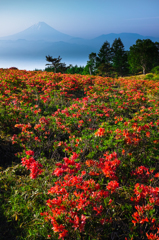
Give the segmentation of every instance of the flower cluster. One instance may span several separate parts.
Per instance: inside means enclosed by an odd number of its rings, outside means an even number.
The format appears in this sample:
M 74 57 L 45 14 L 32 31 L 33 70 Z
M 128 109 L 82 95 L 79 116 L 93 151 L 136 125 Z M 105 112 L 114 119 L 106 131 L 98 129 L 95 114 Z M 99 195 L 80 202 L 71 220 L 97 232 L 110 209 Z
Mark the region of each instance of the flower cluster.
M 27 170 L 30 170 L 31 171 L 30 176 L 33 179 L 35 179 L 38 175 L 42 173 L 42 169 L 41 168 L 43 167 L 42 164 L 41 164 L 36 161 L 35 160 L 33 157 L 34 156 L 34 152 L 31 150 L 29 150 L 25 152 L 27 156 L 22 158 L 22 165 L 25 166 L 26 166 Z

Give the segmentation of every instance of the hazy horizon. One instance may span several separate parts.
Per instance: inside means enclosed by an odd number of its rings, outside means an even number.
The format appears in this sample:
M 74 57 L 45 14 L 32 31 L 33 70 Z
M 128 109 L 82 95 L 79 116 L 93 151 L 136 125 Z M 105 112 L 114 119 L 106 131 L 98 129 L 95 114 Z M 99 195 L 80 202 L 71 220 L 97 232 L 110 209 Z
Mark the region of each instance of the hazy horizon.
M 12 67 L 16 67 L 20 70 L 28 70 L 32 71 L 36 69 L 41 70 L 45 70 L 46 67 L 49 67 L 44 65 L 48 63 L 49 62 L 45 61 L 45 57 L 44 60 L 36 60 L 38 61 L 32 60 L 33 61 L 25 59 L 20 61 L 14 60 L 10 60 L 10 62 L 3 60 L 2 62 L 0 59 L 0 68 L 8 69 L 8 68 Z M 83 62 L 77 59 L 78 60 L 74 62 L 74 63 L 70 61 L 62 61 L 61 59 L 61 62 L 65 62 L 67 66 L 70 64 L 72 64 L 74 66 L 76 65 L 81 66 L 85 66 L 87 62 L 88 61 L 84 62 Z M 3 68 L 2 66 L 3 64 Z
M 46 61 L 46 55 L 42 56 L 44 57 L 30 56 L 23 56 L 17 57 L 19 56 L 13 57 L 14 56 L 9 57 L 7 56 L 1 59 L 0 57 L 0 68 L 8 69 L 8 68 L 12 67 L 16 67 L 20 70 L 31 70 L 31 71 L 36 69 L 43 70 L 47 67 L 50 67 L 45 65 L 51 62 L 49 62 Z M 69 66 L 70 64 L 74 66 L 76 65 L 79 66 L 86 66 L 88 60 L 87 57 L 85 58 L 76 57 L 72 58 L 63 57 L 60 55 L 62 59 L 61 62 L 66 64 L 66 66 Z M 58 57 L 56 56 L 54 55 L 54 57 Z M 52 53 L 51 56 L 53 56 Z

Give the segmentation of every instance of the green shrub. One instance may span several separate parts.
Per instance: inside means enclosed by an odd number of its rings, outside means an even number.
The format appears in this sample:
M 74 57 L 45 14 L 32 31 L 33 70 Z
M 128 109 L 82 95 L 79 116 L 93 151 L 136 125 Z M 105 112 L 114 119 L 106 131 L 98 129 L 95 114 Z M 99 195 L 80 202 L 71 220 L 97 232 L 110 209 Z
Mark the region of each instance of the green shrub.
M 148 73 L 144 79 L 147 80 L 148 79 L 149 80 L 153 79 L 154 76 L 151 72 L 149 75 Z
M 46 66 L 45 71 L 50 72 L 54 72 L 54 68 L 52 67 L 47 67 Z
M 155 67 L 151 70 L 151 73 L 159 74 L 159 66 L 157 66 Z
M 153 80 L 159 80 L 159 74 L 155 77 L 153 77 Z

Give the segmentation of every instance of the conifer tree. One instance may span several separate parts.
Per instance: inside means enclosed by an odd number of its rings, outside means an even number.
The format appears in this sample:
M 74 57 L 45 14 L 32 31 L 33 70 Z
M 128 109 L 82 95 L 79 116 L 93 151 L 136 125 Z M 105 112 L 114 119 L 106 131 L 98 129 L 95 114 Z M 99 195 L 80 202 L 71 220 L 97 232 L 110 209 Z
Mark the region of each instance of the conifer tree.
M 124 49 L 124 46 L 120 38 L 116 39 L 115 39 L 112 45 L 111 49 L 112 57 L 112 61 L 113 67 L 115 71 L 116 72 L 121 76 L 125 75 L 128 71 L 128 64 L 127 55 Z
M 98 71 L 98 72 L 101 76 L 103 72 L 104 73 L 108 76 L 112 68 L 111 59 L 112 61 L 112 55 L 111 51 L 110 44 L 107 40 L 102 46 L 99 51 L 98 55 L 96 59 L 96 64 Z

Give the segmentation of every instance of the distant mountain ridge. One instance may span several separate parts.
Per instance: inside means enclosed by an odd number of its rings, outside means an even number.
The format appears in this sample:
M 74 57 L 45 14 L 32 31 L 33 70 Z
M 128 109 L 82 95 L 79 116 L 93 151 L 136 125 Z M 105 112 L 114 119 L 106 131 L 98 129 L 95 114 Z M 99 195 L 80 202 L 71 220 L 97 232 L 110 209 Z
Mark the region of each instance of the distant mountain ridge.
M 123 33 L 115 34 L 117 33 L 104 34 L 92 39 L 86 39 L 75 37 L 62 33 L 55 29 L 50 26 L 44 22 L 40 22 L 36 24 L 35 24 L 28 28 L 18 33 L 8 36 L 4 37 L 0 37 L 0 40 L 6 40 L 15 41 L 21 39 L 23 39 L 29 41 L 38 41 L 53 42 L 57 42 L 62 41 L 76 44 L 93 46 L 94 47 L 98 45 L 98 47 L 102 47 L 100 46 L 107 40 L 111 45 L 115 39 L 120 37 L 127 51 L 131 45 L 135 44 L 136 40 L 139 39 L 146 39 L 148 38 L 155 42 L 155 41 L 159 42 L 159 38 L 157 38 L 149 36 L 143 36 L 139 34 L 133 33 Z
M 8 61 L 11 59 L 16 59 L 20 61 L 24 61 L 24 59 L 28 59 L 28 61 L 35 59 L 36 62 L 37 60 L 44 61 L 46 55 L 50 55 L 54 57 L 58 57 L 59 55 L 62 57 L 62 61 L 67 63 L 78 62 L 79 64 L 79 60 L 86 65 L 90 53 L 94 52 L 98 53 L 101 47 L 105 41 L 108 41 L 111 46 L 115 39 L 120 37 L 124 45 L 126 51 L 135 43 L 137 39 L 150 39 L 154 42 L 159 42 L 159 38 L 149 37 L 144 36 L 134 33 L 125 33 L 115 34 L 117 33 L 104 34 L 92 39 L 85 39 L 71 36 L 60 32 L 56 30 L 44 22 L 40 22 L 35 24 L 21 32 L 8 36 L 0 38 L 0 62 L 3 62 L 3 60 Z
M 111 45 L 115 39 L 116 38 L 120 38 L 122 41 L 124 45 L 125 49 L 125 50 L 129 50 L 130 46 L 131 46 L 136 43 L 136 40 L 141 39 L 141 40 L 145 39 L 149 39 L 153 41 L 154 42 L 159 42 L 159 38 L 157 38 L 149 36 L 143 36 L 139 34 L 133 33 L 118 33 L 120 34 L 113 33 L 109 33 L 111 34 L 102 35 L 91 40 L 90 41 L 95 43 L 95 42 L 101 45 L 102 44 L 107 40 Z

